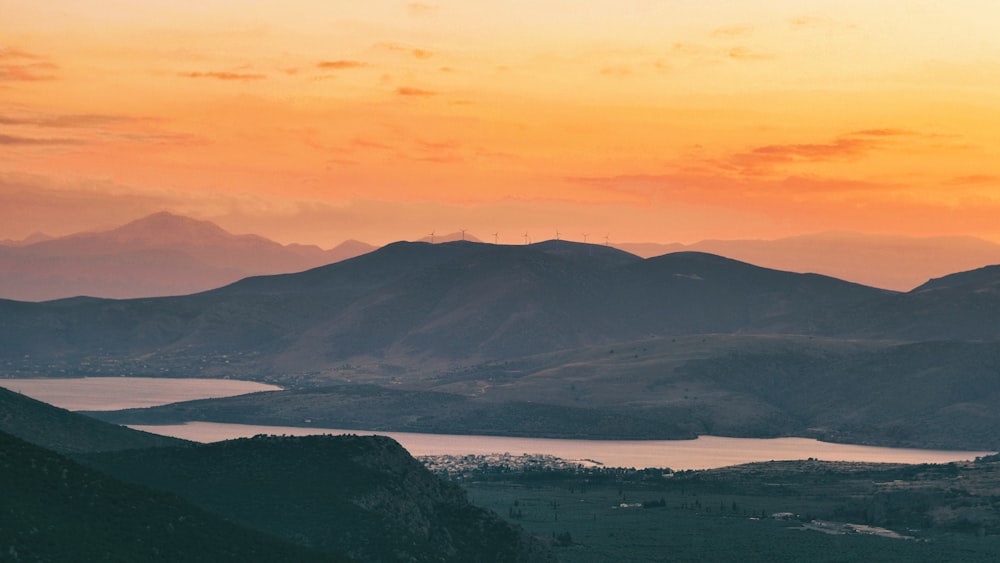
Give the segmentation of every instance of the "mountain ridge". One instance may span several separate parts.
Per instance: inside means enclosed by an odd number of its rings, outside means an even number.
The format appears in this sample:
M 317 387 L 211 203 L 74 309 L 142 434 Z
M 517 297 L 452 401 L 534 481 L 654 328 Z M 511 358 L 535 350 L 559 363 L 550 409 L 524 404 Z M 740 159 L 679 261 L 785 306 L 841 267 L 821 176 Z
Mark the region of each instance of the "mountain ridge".
M 161 211 L 110 230 L 80 233 L 14 246 L 0 246 L 0 296 L 22 300 L 41 301 L 84 295 L 114 298 L 130 298 L 188 294 L 215 288 L 252 275 L 301 271 L 371 251 L 375 247 L 350 239 L 327 251 L 313 245 L 283 245 L 257 235 L 234 235 L 213 223 Z

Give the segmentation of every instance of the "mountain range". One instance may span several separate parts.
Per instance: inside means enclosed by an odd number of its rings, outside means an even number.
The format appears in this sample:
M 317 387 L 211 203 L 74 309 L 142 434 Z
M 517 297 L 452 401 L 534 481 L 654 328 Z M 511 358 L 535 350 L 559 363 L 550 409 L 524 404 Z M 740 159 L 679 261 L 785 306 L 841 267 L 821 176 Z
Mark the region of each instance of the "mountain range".
M 1000 430 L 1000 385 L 989 375 L 999 371 L 1000 270 L 991 267 L 945 276 L 902 294 L 824 276 L 777 271 L 705 253 L 681 252 L 646 259 L 606 246 L 558 241 L 512 246 L 457 241 L 443 244 L 395 243 L 361 256 L 295 274 L 251 277 L 219 289 L 188 296 L 125 300 L 81 298 L 40 303 L 0 301 L 0 360 L 9 373 L 25 376 L 117 375 L 240 377 L 276 383 L 292 390 L 98 416 L 121 423 L 209 420 L 301 424 L 307 419 L 342 428 L 617 438 L 677 438 L 705 434 L 764 436 L 793 435 L 888 445 L 993 448 Z
M 643 257 L 651 257 L 673 252 L 696 251 L 720 255 L 764 267 L 797 272 L 814 272 L 871 286 L 899 291 L 908 291 L 933 278 L 941 277 L 954 272 L 976 269 L 987 265 L 1000 263 L 1000 244 L 972 237 L 911 237 L 865 234 L 841 231 L 831 231 L 769 240 L 704 240 L 691 244 L 621 243 L 616 247 Z
M 377 247 L 350 239 L 326 251 L 314 245 L 281 244 L 256 235 L 232 235 L 213 223 L 161 212 L 110 230 L 80 233 L 56 238 L 37 233 L 23 240 L 0 240 L 0 298 L 30 301 L 41 301 L 80 296 L 130 298 L 189 294 L 217 288 L 248 276 L 297 272 L 370 252 Z M 1000 263 L 1000 244 L 970 237 L 910 237 L 871 235 L 847 232 L 830 232 L 769 240 L 706 240 L 691 244 L 621 243 L 612 246 L 644 258 L 685 251 L 710 253 L 770 268 L 801 273 L 813 272 L 879 288 L 907 291 L 935 277 Z M 419 242 L 481 242 L 473 234 L 462 231 L 420 237 Z
M 0 244 L 0 297 L 19 300 L 40 301 L 85 295 L 94 297 L 125 298 L 187 294 L 219 287 L 251 275 L 284 273 L 304 270 L 371 251 L 374 247 L 358 241 L 348 240 L 329 250 L 310 245 L 283 245 L 256 235 L 234 235 L 211 223 L 163 212 L 142 218 L 112 230 L 83 233 L 16 244 Z

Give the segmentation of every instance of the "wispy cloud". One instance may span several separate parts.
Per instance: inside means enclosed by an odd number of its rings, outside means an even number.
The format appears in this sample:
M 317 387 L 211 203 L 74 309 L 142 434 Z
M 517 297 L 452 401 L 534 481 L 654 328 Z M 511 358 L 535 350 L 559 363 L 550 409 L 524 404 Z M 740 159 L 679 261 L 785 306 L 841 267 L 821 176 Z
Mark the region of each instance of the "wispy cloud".
M 973 186 L 993 184 L 994 185 L 1000 185 L 1000 176 L 987 174 L 975 174 L 971 175 L 965 175 L 952 178 L 949 182 L 950 185 L 963 186 Z
M 844 136 L 827 143 L 803 143 L 766 145 L 752 148 L 748 151 L 732 154 L 716 162 L 720 169 L 744 175 L 760 175 L 772 173 L 777 165 L 855 159 L 879 146 L 876 140 Z
M 910 136 L 917 136 L 921 134 L 912 130 L 888 128 L 878 128 L 874 129 L 868 129 L 855 131 L 848 134 L 848 136 L 875 137 L 887 137 Z
M 58 66 L 50 62 L 47 58 L 40 55 L 13 48 L 0 48 L 0 81 L 17 81 L 28 82 L 54 80 L 55 76 L 52 71 L 58 70 Z
M 629 65 L 623 64 L 616 64 L 614 65 L 609 65 L 601 68 L 599 72 L 600 74 L 605 76 L 624 77 L 632 75 L 632 69 Z
M 222 71 L 210 71 L 208 72 L 186 72 L 178 73 L 178 76 L 189 78 L 208 78 L 229 81 L 249 81 L 267 79 L 266 75 L 257 73 L 242 73 Z
M 333 70 L 354 69 L 369 66 L 368 63 L 355 60 L 348 60 L 338 59 L 340 60 L 322 61 L 315 66 L 322 69 Z
M 758 52 L 743 46 L 729 48 L 726 55 L 729 59 L 733 59 L 743 61 L 750 61 L 765 60 L 773 58 L 773 55 Z
M 436 11 L 438 7 L 421 2 L 411 2 L 407 4 L 407 9 L 410 14 L 419 16 L 428 15 Z
M 20 145 L 31 146 L 54 145 L 69 145 L 82 144 L 83 140 L 68 138 L 35 138 L 0 134 L 0 145 Z
M 420 97 L 428 97 L 437 95 L 437 92 L 413 87 L 400 87 L 396 89 L 396 93 L 401 96 Z
M 390 42 L 383 42 L 376 44 L 377 47 L 394 52 L 406 53 L 418 59 L 427 59 L 434 56 L 434 52 L 425 49 L 412 47 Z
M 88 128 L 112 125 L 135 121 L 138 118 L 123 115 L 103 114 L 66 114 L 62 115 L 37 115 L 14 117 L 7 115 L 0 115 L 0 125 L 17 125 L 52 128 Z
M 712 32 L 712 36 L 717 37 L 732 37 L 741 36 L 749 34 L 753 31 L 753 27 L 742 25 L 733 25 L 729 26 L 725 26 L 717 28 Z

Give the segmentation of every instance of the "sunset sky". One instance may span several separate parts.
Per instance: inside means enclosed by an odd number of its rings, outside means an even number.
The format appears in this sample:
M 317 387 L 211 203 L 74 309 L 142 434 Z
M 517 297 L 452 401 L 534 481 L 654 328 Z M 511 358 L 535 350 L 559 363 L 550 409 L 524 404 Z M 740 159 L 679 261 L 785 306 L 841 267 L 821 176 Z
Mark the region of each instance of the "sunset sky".
M 467 229 L 482 239 L 510 244 L 556 237 L 619 242 L 692 242 L 708 238 L 769 238 L 834 229 L 922 236 L 964 234 L 1000 241 L 1000 4 L 992 0 L 868 0 L 472 1 L 0 0 L 0 239 L 108 228 L 163 209 L 215 222 L 233 232 L 330 247 L 350 237 L 375 244 Z

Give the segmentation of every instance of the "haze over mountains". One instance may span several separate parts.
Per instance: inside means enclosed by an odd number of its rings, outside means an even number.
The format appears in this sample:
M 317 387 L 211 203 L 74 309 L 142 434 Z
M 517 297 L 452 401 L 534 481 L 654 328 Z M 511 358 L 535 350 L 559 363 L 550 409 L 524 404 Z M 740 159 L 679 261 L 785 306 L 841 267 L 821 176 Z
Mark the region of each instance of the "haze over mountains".
M 643 257 L 651 257 L 671 252 L 696 251 L 720 255 L 764 267 L 797 272 L 814 272 L 871 286 L 906 292 L 933 278 L 1000 263 L 1000 244 L 972 237 L 910 237 L 864 234 L 841 231 L 831 231 L 770 240 L 706 240 L 691 244 L 621 243 L 617 247 Z
M 329 250 L 310 245 L 283 245 L 256 235 L 234 235 L 207 221 L 200 221 L 164 212 L 149 216 L 108 231 L 77 234 L 25 244 L 0 245 L 0 296 L 10 299 L 38 301 L 85 295 L 97 297 L 124 298 L 188 294 L 218 287 L 252 275 L 284 273 L 304 270 L 368 252 L 375 247 L 350 239 Z
M 232 235 L 214 224 L 163 212 L 106 231 L 82 233 L 56 238 L 38 233 L 22 241 L 0 240 L 0 298 L 29 301 L 40 301 L 79 296 L 130 298 L 188 294 L 220 287 L 248 276 L 297 272 L 367 253 L 377 247 L 351 239 L 325 251 L 314 245 L 281 244 L 256 235 Z M 771 240 L 707 240 L 692 244 L 620 243 L 612 246 L 645 258 L 680 251 L 706 252 L 770 268 L 796 272 L 813 272 L 880 288 L 907 291 L 929 280 L 955 272 L 1000 263 L 1000 245 L 971 237 L 912 238 L 830 232 Z M 460 241 L 481 242 L 473 233 L 458 231 L 422 236 L 419 241 L 440 243 Z

